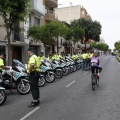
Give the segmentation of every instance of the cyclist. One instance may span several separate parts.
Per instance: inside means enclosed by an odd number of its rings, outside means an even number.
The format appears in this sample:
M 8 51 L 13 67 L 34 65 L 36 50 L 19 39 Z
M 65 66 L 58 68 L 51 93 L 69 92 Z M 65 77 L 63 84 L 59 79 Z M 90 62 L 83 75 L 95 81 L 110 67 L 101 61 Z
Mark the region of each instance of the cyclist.
M 99 66 L 100 61 L 98 57 L 97 53 L 94 53 L 91 59 L 91 71 L 93 75 L 95 71 L 96 68 L 96 72 L 99 78 L 99 72 L 103 71 L 102 70 L 102 67 Z M 98 72 L 98 70 L 99 70 L 99 71 Z

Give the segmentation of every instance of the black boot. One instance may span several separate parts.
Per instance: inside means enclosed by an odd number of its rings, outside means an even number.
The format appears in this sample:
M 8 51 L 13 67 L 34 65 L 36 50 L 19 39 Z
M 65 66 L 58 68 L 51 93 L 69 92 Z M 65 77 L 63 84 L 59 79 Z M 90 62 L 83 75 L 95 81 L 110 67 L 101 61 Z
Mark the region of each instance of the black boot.
M 32 101 L 30 105 L 27 106 L 29 107 L 33 107 L 38 106 L 40 102 L 39 103 L 39 99 L 38 101 Z

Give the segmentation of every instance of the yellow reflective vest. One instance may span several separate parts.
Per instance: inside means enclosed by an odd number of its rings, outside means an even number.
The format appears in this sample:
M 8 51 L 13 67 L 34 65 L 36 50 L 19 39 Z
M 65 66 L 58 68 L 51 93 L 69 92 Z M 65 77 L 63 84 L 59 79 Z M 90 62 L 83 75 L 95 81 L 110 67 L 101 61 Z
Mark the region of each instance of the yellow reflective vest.
M 92 59 L 91 58 L 91 53 L 89 53 L 87 54 L 88 58 Z
M 51 57 L 46 58 L 51 62 L 52 62 L 53 58 L 54 57 L 49 58 Z
M 39 58 L 35 55 L 33 55 L 29 58 L 28 63 L 28 67 L 27 65 L 28 69 L 27 71 L 29 74 L 29 69 L 31 64 L 34 64 L 34 69 L 31 71 L 40 71 L 40 65 Z
M 60 56 L 56 54 L 52 56 L 55 58 L 53 59 L 60 60 Z
M 46 58 L 43 56 L 42 57 L 38 57 L 40 63 L 39 64 L 41 65 L 43 60 Z
M 3 59 L 0 58 L 0 70 L 2 70 L 2 66 L 4 66 L 4 62 Z
M 78 58 L 78 55 L 72 55 L 72 59 L 75 60 L 79 59 Z
M 87 59 L 88 57 L 86 53 L 85 53 L 81 55 L 82 59 Z

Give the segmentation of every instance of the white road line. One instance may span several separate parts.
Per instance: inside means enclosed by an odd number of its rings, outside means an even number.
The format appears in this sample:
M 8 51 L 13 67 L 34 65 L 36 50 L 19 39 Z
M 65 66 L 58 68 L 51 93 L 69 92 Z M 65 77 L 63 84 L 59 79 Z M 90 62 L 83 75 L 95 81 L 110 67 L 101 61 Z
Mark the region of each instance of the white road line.
M 85 75 L 89 72 L 85 72 L 84 75 Z
M 22 118 L 19 120 L 25 120 L 27 118 L 39 109 L 41 107 L 37 107 L 34 109 Z
M 72 82 L 65 87 L 67 87 L 71 86 L 74 82 L 75 84 L 75 81 Z

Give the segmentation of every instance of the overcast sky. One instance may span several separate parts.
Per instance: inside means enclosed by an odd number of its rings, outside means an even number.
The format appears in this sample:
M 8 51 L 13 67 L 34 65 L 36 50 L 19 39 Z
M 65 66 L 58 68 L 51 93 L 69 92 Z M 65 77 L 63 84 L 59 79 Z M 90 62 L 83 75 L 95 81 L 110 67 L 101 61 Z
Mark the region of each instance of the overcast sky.
M 70 1 L 74 7 L 74 5 L 83 5 L 83 7 L 87 10 L 88 14 L 90 14 L 93 20 L 95 20 L 99 21 L 102 26 L 102 32 L 101 37 L 103 37 L 106 43 L 109 45 L 110 49 L 114 49 L 114 43 L 119 40 L 120 40 L 120 0 L 69 0 L 71 1 L 67 0 L 58 0 L 58 4 L 63 4 L 58 6 L 61 7 L 70 6 Z

